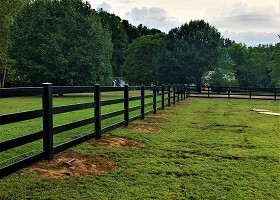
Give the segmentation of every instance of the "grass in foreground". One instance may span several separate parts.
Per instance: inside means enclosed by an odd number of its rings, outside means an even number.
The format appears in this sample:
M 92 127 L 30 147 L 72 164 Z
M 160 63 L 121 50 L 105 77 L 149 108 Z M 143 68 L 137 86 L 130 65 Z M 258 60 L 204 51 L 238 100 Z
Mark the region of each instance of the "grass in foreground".
M 270 109 L 279 113 L 279 102 L 239 100 L 201 99 L 189 99 L 154 116 L 166 119 L 167 123 L 149 124 L 160 128 L 158 132 L 141 133 L 123 128 L 114 130 L 109 134 L 135 139 L 144 143 L 146 147 L 139 149 L 94 147 L 86 142 L 69 150 L 87 154 L 91 154 L 109 158 L 117 163 L 118 167 L 112 174 L 57 180 L 39 177 L 24 170 L 2 179 L 0 186 L 1 192 L 0 199 L 143 199 L 279 199 L 279 187 L 280 183 L 279 164 L 280 151 L 279 146 L 280 139 L 279 135 L 280 117 L 257 114 L 248 110 L 253 108 Z M 136 121 L 132 124 L 142 124 L 146 121 Z

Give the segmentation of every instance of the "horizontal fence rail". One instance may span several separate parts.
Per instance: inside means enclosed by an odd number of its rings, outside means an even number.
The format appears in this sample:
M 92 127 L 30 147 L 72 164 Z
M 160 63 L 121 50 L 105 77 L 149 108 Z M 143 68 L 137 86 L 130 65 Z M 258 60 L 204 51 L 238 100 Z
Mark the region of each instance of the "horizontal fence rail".
M 275 101 L 280 100 L 280 88 L 265 88 L 243 87 L 205 87 L 201 88 L 201 92 L 200 90 L 199 92 L 196 86 L 187 86 L 186 92 L 189 97 L 204 98 L 217 98 L 238 99 L 246 99 L 253 100 L 251 99 L 267 100 L 271 100 Z
M 144 119 L 145 115 L 153 113 L 156 114 L 157 110 L 164 110 L 165 106 L 170 106 L 173 98 L 175 103 L 181 101 L 187 97 L 187 87 L 182 85 L 154 86 L 129 87 L 127 84 L 125 87 L 102 87 L 99 85 L 83 87 L 66 87 L 54 86 L 50 83 L 44 83 L 43 87 L 31 88 L 18 88 L 0 89 L 0 97 L 35 96 L 41 96 L 42 100 L 42 109 L 0 115 L 0 126 L 21 122 L 28 120 L 36 119 L 40 121 L 42 129 L 19 137 L 9 139 L 4 141 L 0 141 L 0 152 L 4 152 L 36 141 L 42 140 L 42 149 L 31 156 L 22 158 L 0 168 L 0 177 L 2 178 L 42 159 L 53 160 L 54 154 L 65 150 L 93 138 L 100 139 L 102 134 L 124 125 L 128 126 L 131 121 L 138 119 Z M 53 96 L 56 95 L 70 94 L 89 93 L 93 95 L 92 102 L 81 103 L 59 106 L 53 106 Z M 53 124 L 53 119 L 55 115 L 65 113 L 82 110 L 93 109 L 92 116 L 88 118 L 55 126 Z M 58 145 L 54 146 L 54 135 L 81 127 L 92 124 L 91 133 L 75 138 Z M 101 101 L 101 93 L 106 92 L 111 92 L 114 91 L 121 91 L 123 94 L 123 98 L 107 100 Z M 101 114 L 102 107 L 117 104 L 123 104 L 123 109 L 116 110 L 105 114 Z M 109 125 L 102 128 L 102 121 L 115 117 L 117 116 L 123 116 L 123 120 Z M 129 92 L 135 90 L 141 91 L 139 96 L 129 96 Z M 130 102 L 138 101 L 140 105 L 130 106 Z M 138 112 L 133 116 L 129 116 L 133 113 Z M 147 92 L 152 92 L 152 94 L 144 94 Z M 150 101 L 146 102 L 147 98 Z

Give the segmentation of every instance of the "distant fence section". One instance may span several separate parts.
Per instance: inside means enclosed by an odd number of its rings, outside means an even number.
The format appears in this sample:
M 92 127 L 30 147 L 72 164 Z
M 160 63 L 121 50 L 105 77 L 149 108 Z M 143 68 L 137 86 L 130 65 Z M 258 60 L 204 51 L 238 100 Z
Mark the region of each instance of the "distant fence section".
M 280 100 L 280 88 L 265 88 L 243 87 L 207 87 L 201 88 L 201 90 L 199 93 L 196 86 L 187 86 L 187 93 L 189 97 L 204 98 L 216 98 L 237 99 L 247 99 L 251 100 L 255 99 L 264 100 L 271 100 L 275 101 Z
M 12 88 L 0 89 L 0 97 L 31 96 L 38 95 L 42 97 L 42 108 L 40 109 L 8 114 L 0 115 L 0 128 L 4 125 L 20 122 L 33 119 L 40 119 L 42 126 L 42 130 L 32 133 L 26 133 L 25 135 L 0 142 L 0 152 L 4 152 L 39 140 L 43 141 L 41 151 L 31 156 L 22 158 L 17 161 L 0 168 L 0 177 L 2 178 L 16 171 L 43 159 L 52 160 L 55 154 L 62 151 L 93 138 L 100 139 L 102 134 L 121 126 L 128 126 L 131 121 L 138 119 L 144 119 L 146 115 L 152 113 L 156 114 L 157 110 L 164 110 L 165 106 L 170 106 L 187 98 L 187 86 L 183 85 L 176 85 L 145 87 L 147 86 L 135 87 L 130 87 L 126 84 L 125 87 L 102 87 L 99 85 L 84 87 L 58 87 L 54 86 L 50 83 L 44 83 L 42 87 L 30 88 Z M 93 97 L 91 102 L 53 107 L 53 94 L 66 94 L 68 93 L 92 93 Z M 53 126 L 53 119 L 54 115 L 64 113 L 81 110 L 85 109 L 93 109 L 93 113 L 92 117 L 85 119 L 57 126 Z M 90 134 L 84 135 L 61 144 L 54 146 L 54 135 L 80 127 L 84 126 L 92 124 L 92 130 Z M 121 91 L 124 97 L 117 99 L 105 100 L 101 101 L 101 93 L 106 92 L 111 92 L 114 91 Z M 102 106 L 117 104 L 123 103 L 123 109 L 110 112 L 102 115 L 101 112 Z M 102 120 L 108 119 L 122 115 L 124 120 L 105 127 L 101 125 Z M 130 90 L 139 90 L 140 95 L 131 97 L 129 96 Z M 130 107 L 128 103 L 137 100 L 140 102 L 138 106 Z M 130 112 L 139 110 L 138 115 L 130 117 Z M 145 103 L 147 98 L 152 98 L 152 101 Z M 147 89 L 151 93 L 153 94 L 146 94 Z

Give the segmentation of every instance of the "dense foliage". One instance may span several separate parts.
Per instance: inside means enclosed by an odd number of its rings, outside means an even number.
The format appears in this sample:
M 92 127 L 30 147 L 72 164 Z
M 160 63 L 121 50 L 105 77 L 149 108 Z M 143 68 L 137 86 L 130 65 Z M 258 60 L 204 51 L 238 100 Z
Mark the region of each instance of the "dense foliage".
M 113 50 L 111 63 L 113 70 L 113 76 L 121 77 L 121 66 L 123 65 L 125 58 L 125 50 L 128 44 L 128 37 L 126 32 L 123 26 L 121 18 L 117 16 L 114 14 L 107 13 L 106 11 L 102 10 L 101 9 L 98 13 L 101 19 L 101 22 L 104 28 L 109 30 L 111 33 L 112 40 L 113 46 Z
M 161 44 L 165 37 L 165 34 L 158 34 L 156 35 L 151 35 L 139 37 L 130 44 L 127 50 L 126 60 L 123 67 L 123 74 L 125 79 L 130 83 L 138 85 L 144 84 L 149 86 L 152 82 L 154 83 L 158 81 L 156 64 L 155 61 Z
M 13 43 L 11 50 L 11 55 L 17 62 L 16 68 L 22 82 L 29 85 L 37 85 L 43 82 L 51 82 L 57 85 L 86 85 L 93 84 L 97 82 L 104 83 L 108 83 L 111 75 L 111 67 L 110 62 L 112 50 L 112 45 L 109 33 L 102 29 L 102 25 L 95 14 L 87 3 L 84 3 L 80 0 L 38 0 L 33 3 L 23 8 L 16 19 L 11 31 Z
M 13 66 L 14 60 L 11 59 L 8 55 L 8 50 L 11 44 L 10 35 L 10 28 L 14 21 L 14 19 L 17 14 L 22 7 L 30 1 L 28 0 L 1 0 L 0 13 L 0 87 L 4 87 L 5 85 L 5 81 L 7 80 L 11 82 L 15 79 Z
M 202 20 L 197 21 L 191 21 L 185 24 L 178 28 L 173 29 L 168 33 L 167 38 L 164 44 L 161 49 L 162 53 L 160 53 L 158 61 L 160 82 L 165 83 L 173 83 L 177 82 L 186 83 L 194 83 L 200 88 L 201 84 L 201 80 L 204 73 L 210 70 L 213 70 L 217 64 L 219 59 L 219 50 L 222 42 L 220 33 L 213 27 L 207 23 Z M 177 70 L 172 70 L 175 68 Z
M 59 85 L 90 85 L 98 82 L 102 84 L 111 84 L 112 77 L 122 77 L 130 84 L 149 84 L 153 82 L 170 84 L 177 83 L 186 83 L 198 85 L 198 90 L 201 85 L 238 85 L 242 87 L 271 87 L 280 86 L 280 52 L 279 43 L 275 45 L 260 45 L 256 47 L 248 47 L 243 44 L 236 43 L 227 38 L 222 38 L 218 30 L 203 20 L 197 20 L 186 23 L 179 27 L 171 29 L 167 35 L 156 29 L 150 29 L 142 25 L 135 26 L 115 15 L 102 10 L 96 11 L 90 7 L 89 3 L 79 0 L 2 0 L 0 10 L 0 87 L 16 85 L 26 85 L 30 86 L 37 85 L 47 81 Z

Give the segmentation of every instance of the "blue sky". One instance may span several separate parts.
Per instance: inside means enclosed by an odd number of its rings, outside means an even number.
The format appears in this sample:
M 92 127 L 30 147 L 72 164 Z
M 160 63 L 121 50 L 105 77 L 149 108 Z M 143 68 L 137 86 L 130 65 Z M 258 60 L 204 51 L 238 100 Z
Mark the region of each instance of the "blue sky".
M 171 29 L 191 20 L 203 19 L 213 25 L 221 32 L 223 36 L 245 44 L 249 46 L 255 46 L 259 44 L 272 44 L 280 42 L 278 35 L 280 35 L 280 0 L 211 0 L 143 0 L 139 1 L 133 0 L 87 0 L 91 3 L 92 7 L 96 9 L 101 7 L 111 13 L 114 13 L 124 19 L 128 20 L 134 25 L 142 24 L 150 28 L 157 28 L 167 33 Z

